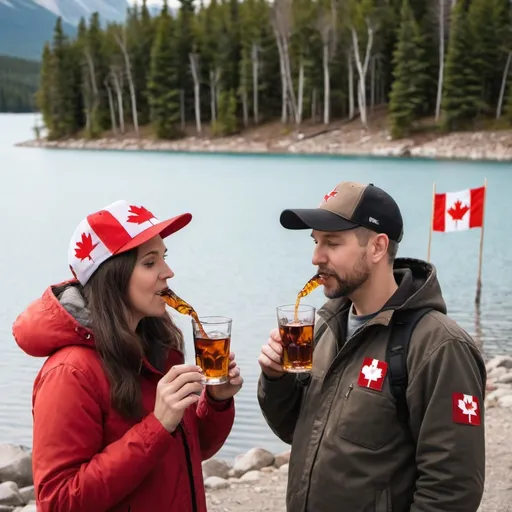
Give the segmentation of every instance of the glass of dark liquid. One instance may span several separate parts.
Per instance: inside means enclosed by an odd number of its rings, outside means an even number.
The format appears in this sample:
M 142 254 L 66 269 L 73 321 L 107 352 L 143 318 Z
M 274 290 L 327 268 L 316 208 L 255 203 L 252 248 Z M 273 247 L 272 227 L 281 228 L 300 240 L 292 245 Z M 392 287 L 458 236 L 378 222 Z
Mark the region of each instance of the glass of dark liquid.
M 195 355 L 196 363 L 204 372 L 205 380 L 205 385 L 217 385 L 225 383 L 229 380 L 228 374 L 230 347 L 232 319 L 220 316 L 203 316 L 192 320 Z
M 286 305 L 277 307 L 277 315 L 278 323 L 283 349 L 283 370 L 287 372 L 297 373 L 310 372 L 312 368 L 313 358 L 313 348 L 314 328 L 316 308 L 312 306 L 300 304 Z

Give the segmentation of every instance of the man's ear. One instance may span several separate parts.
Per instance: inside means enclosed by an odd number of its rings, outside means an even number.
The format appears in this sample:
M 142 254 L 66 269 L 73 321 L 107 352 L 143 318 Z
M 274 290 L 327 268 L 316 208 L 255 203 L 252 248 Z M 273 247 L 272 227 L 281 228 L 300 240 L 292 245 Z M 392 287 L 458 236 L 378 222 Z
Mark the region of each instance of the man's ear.
M 389 243 L 389 237 L 385 234 L 377 234 L 373 239 L 371 243 L 371 258 L 373 263 L 379 263 L 383 258 L 387 258 L 387 254 Z

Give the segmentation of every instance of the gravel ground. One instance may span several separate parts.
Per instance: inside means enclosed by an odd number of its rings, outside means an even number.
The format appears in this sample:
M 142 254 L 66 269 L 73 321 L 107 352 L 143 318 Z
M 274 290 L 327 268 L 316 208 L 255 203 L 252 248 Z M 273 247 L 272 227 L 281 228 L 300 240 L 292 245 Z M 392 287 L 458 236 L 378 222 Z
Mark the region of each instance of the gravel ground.
M 486 409 L 487 462 L 486 481 L 484 494 L 481 505 L 477 512 L 512 512 L 512 409 L 493 407 Z M 262 473 L 259 481 L 247 483 L 240 483 L 232 484 L 229 488 L 207 491 L 208 512 L 286 512 L 285 506 L 286 474 L 278 469 L 267 473 Z

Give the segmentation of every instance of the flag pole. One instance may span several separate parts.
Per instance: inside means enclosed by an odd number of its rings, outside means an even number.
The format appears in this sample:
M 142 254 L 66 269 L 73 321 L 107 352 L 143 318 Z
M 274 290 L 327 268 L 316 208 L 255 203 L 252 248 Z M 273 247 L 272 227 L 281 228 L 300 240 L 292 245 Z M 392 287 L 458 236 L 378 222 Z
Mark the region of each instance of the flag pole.
M 433 227 L 434 214 L 435 200 L 436 186 L 434 181 L 433 185 L 432 204 L 432 209 L 430 219 L 430 227 L 429 236 L 428 249 L 427 262 L 430 262 L 431 246 Z
M 482 223 L 481 232 L 479 254 L 479 261 L 477 283 L 475 301 L 478 306 L 480 304 L 482 283 L 481 280 L 482 269 L 483 249 L 484 233 L 485 217 L 485 213 L 487 190 L 487 178 L 485 178 L 484 183 L 483 211 Z

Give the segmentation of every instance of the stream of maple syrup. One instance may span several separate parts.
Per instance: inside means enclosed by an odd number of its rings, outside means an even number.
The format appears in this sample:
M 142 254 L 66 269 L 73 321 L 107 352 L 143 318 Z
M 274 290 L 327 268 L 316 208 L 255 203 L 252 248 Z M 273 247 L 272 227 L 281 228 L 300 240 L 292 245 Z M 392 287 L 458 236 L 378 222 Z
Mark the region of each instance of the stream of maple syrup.
M 177 295 L 171 290 L 168 288 L 161 292 L 161 295 L 166 304 L 182 314 L 191 316 L 197 323 L 200 330 L 203 338 L 209 339 L 200 321 L 196 312 L 193 307 Z
M 309 294 L 321 284 L 324 283 L 320 275 L 317 274 L 311 278 L 304 286 L 298 294 L 296 300 L 295 304 L 294 317 L 294 321 L 297 322 L 299 321 L 298 316 L 298 310 L 301 297 L 302 298 Z

